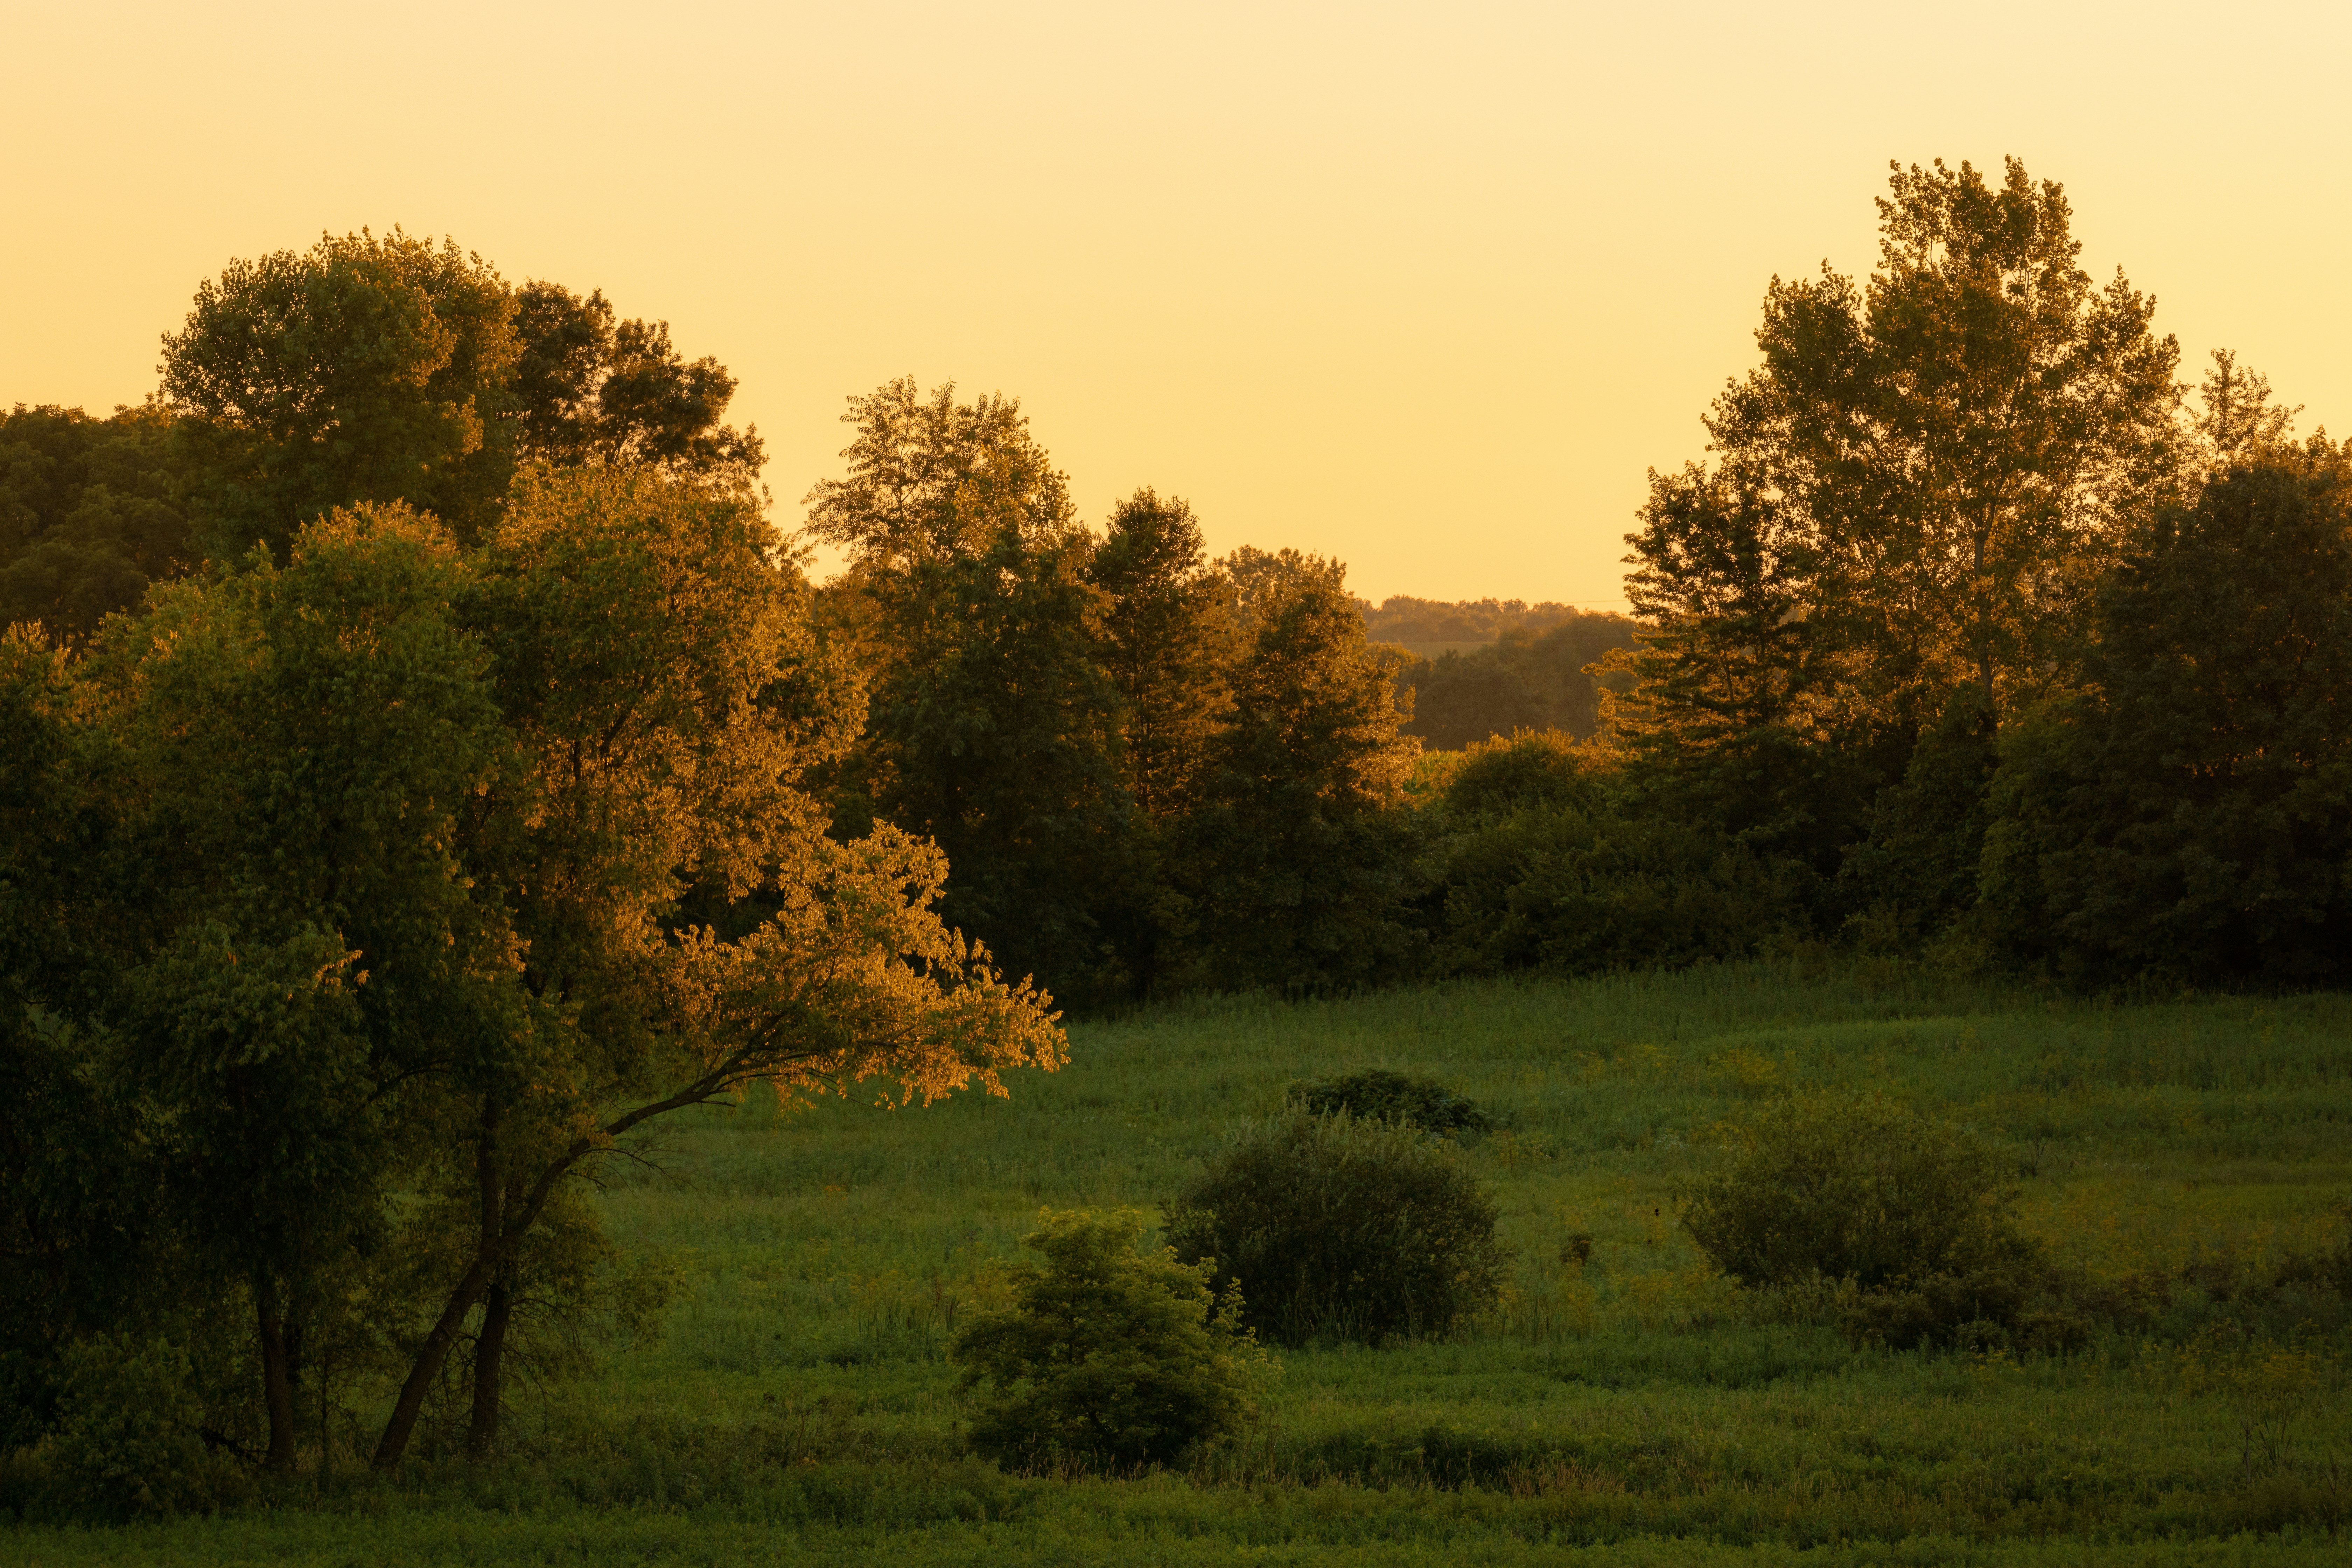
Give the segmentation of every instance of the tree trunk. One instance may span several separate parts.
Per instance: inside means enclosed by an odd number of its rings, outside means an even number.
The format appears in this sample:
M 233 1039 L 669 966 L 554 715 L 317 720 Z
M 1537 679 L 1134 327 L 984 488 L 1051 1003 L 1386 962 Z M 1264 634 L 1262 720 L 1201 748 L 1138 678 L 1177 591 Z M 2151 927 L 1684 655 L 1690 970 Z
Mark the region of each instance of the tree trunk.
M 540 1171 L 526 1188 L 518 1180 L 519 1201 L 502 1205 L 502 1223 L 495 1235 L 486 1232 L 477 1254 L 453 1289 L 439 1317 L 418 1351 L 379 1441 L 372 1462 L 378 1470 L 388 1470 L 400 1462 L 433 1384 L 437 1379 L 475 1302 L 505 1268 L 516 1245 L 536 1222 L 562 1181 L 583 1161 L 647 1120 L 686 1106 L 702 1104 L 744 1077 L 740 1058 L 731 1058 L 670 1097 L 626 1111 L 574 1143 Z M 485 1184 L 495 1168 L 494 1112 L 486 1107 L 485 1142 L 482 1160 Z M 485 1184 L 485 1209 L 498 1206 L 501 1193 L 494 1196 Z
M 477 1343 L 473 1373 L 473 1408 L 468 1437 L 468 1457 L 478 1459 L 486 1458 L 495 1446 L 500 1410 L 502 1351 L 511 1311 L 511 1297 L 508 1282 L 502 1277 L 490 1285 L 484 1298 L 484 1316 Z
M 459 1281 L 420 1350 L 399 1394 L 373 1457 L 373 1466 L 380 1470 L 388 1469 L 400 1461 L 433 1384 L 437 1378 L 467 1316 L 477 1299 L 495 1259 L 478 1258 Z
M 274 1472 L 291 1473 L 295 1460 L 293 1388 L 286 1324 L 278 1293 L 273 1286 L 263 1282 L 255 1288 L 265 1383 L 265 1397 L 270 1434 L 265 1466 Z

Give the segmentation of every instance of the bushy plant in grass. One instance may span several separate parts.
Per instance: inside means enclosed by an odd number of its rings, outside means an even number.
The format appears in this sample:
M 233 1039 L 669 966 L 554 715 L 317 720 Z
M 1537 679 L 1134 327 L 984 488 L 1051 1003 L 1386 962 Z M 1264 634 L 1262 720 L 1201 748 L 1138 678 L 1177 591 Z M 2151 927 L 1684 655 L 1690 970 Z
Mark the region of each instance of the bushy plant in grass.
M 1139 1250 L 1140 1215 L 1122 1209 L 1109 1214 L 1047 1212 L 1024 1245 L 1042 1254 L 1044 1263 L 1018 1265 L 1010 1274 L 1012 1305 L 975 1320 L 956 1336 L 950 1354 L 962 1369 L 962 1387 L 978 1407 L 968 1437 L 974 1450 L 1008 1467 L 1133 1468 L 1173 1462 L 1188 1449 L 1237 1432 L 1253 1413 L 1253 1387 L 1272 1365 L 1241 1322 L 1241 1295 L 1232 1284 L 1213 1294 L 1209 1267 L 1181 1264 L 1168 1248 Z
M 1344 1110 L 1358 1120 L 1376 1119 L 1404 1122 L 1432 1132 L 1488 1131 L 1493 1125 L 1491 1118 L 1471 1100 L 1450 1089 L 1432 1078 L 1375 1068 L 1330 1079 L 1307 1080 L 1292 1086 L 1291 1098 L 1310 1114 L 1328 1115 Z
M 1221 1289 L 1238 1279 L 1249 1300 L 1249 1320 L 1270 1338 L 1288 1345 L 1331 1338 L 1376 1344 L 1395 1337 L 1443 1336 L 1496 1301 L 1507 1251 L 1495 1235 L 1496 1206 L 1448 1143 L 1402 1121 L 1360 1119 L 1343 1110 L 1328 1116 L 1296 1110 L 1244 1131 L 1168 1205 L 1168 1234 L 1179 1258 L 1212 1267 Z
M 1849 1335 L 1901 1346 L 1971 1338 L 2008 1342 L 2020 1334 L 2038 1348 L 2055 1348 L 2079 1339 L 2086 1325 L 2062 1303 L 2038 1246 L 2019 1230 L 2011 1213 L 2015 1195 L 2007 1161 L 1966 1131 L 1878 1096 L 1823 1092 L 1788 1097 L 1727 1131 L 1731 1155 L 1722 1169 L 1684 1185 L 1682 1223 L 1703 1254 L 1739 1284 L 1755 1289 L 1802 1289 L 1826 1282 L 1846 1288 L 1822 1296 Z
M 47 1447 L 46 1510 L 68 1517 L 109 1521 L 167 1514 L 201 1501 L 206 1487 L 207 1457 L 198 1433 L 201 1415 L 185 1352 L 163 1341 L 142 1341 L 127 1336 L 100 1336 L 69 1346 L 64 1360 L 64 1393 L 58 1428 Z

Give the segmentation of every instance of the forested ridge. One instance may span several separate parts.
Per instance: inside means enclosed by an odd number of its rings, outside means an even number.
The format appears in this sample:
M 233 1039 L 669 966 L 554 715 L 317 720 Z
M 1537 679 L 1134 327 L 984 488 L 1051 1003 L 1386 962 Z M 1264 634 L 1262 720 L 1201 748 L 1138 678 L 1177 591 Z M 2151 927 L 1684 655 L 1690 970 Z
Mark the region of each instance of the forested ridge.
M 725 424 L 735 380 L 592 291 L 505 279 L 457 245 L 363 233 L 226 267 L 166 339 L 156 395 L 107 417 L 19 404 L 0 426 L 0 1447 L 27 1447 L 76 1420 L 73 1391 L 142 1364 L 218 1455 L 283 1471 L 339 1379 L 380 1396 L 373 1458 L 389 1468 L 417 1444 L 489 1452 L 513 1365 L 555 1376 L 593 1322 L 616 1334 L 665 1291 L 604 1239 L 583 1184 L 671 1113 L 752 1086 L 924 1100 L 1061 1058 L 1061 1013 L 1213 992 L 1327 993 L 1528 969 L 1590 973 L 1829 947 L 2077 984 L 2340 985 L 2352 935 L 2352 447 L 2311 434 L 2226 352 L 2189 388 L 2149 295 L 2084 272 L 2063 191 L 2008 167 L 1895 169 L 1873 273 L 1771 282 L 1750 369 L 1711 405 L 1705 458 L 1653 473 L 1628 554 L 1630 616 L 1543 604 L 1358 600 L 1339 562 L 1267 542 L 1213 557 L 1187 502 L 1146 488 L 1089 520 L 1016 400 L 898 380 L 848 397 L 845 461 L 782 527 L 758 432 Z M 803 569 L 812 542 L 846 563 L 821 584 Z M 1417 659 L 1403 642 L 1489 644 Z

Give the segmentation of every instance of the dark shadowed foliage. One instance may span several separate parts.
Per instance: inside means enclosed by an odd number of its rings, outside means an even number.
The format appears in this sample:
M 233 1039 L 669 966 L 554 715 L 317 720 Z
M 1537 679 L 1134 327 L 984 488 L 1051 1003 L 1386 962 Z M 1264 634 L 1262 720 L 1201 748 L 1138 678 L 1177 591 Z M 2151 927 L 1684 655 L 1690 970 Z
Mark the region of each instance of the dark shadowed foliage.
M 1357 1119 L 1395 1121 L 1442 1134 L 1491 1130 L 1492 1119 L 1473 1101 L 1427 1076 L 1373 1068 L 1328 1079 L 1310 1079 L 1293 1086 L 1290 1097 L 1307 1113 L 1323 1117 L 1344 1111 Z
M 1288 1114 L 1244 1131 L 1168 1204 L 1168 1231 L 1178 1258 L 1213 1261 L 1219 1287 L 1237 1279 L 1247 1300 L 1248 1322 L 1284 1344 L 1338 1339 L 1376 1344 L 1402 1337 L 1441 1337 L 1456 1331 L 1496 1300 L 1507 1254 L 1496 1235 L 1496 1205 L 1445 1142 L 1402 1122 L 1359 1120 L 1344 1111 L 1332 1115 Z

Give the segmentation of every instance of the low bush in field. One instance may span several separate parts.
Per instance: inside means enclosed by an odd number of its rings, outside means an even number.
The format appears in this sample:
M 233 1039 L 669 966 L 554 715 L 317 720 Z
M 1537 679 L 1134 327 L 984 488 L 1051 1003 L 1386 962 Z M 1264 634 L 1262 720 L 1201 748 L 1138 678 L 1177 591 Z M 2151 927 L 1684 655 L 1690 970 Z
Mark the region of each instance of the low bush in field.
M 2011 1213 L 2015 1194 L 2007 1161 L 1968 1131 L 1879 1097 L 1818 1092 L 1780 1100 L 1727 1131 L 1732 1157 L 1723 1168 L 1683 1189 L 1683 1225 L 1702 1252 L 1735 1281 L 1753 1289 L 1797 1290 L 1823 1287 L 1822 1302 L 1852 1337 L 1904 1347 L 1979 1339 L 2054 1349 L 2079 1342 L 2090 1325 L 2060 1285 L 2036 1244 L 2019 1230 Z
M 1246 1297 L 1249 1321 L 1275 1340 L 1294 1345 L 1326 1337 L 1376 1344 L 1393 1337 L 1438 1336 L 1452 1332 L 1496 1300 L 1507 1252 L 1496 1236 L 1496 1205 L 1445 1142 L 1402 1122 L 1362 1120 L 1343 1111 L 1328 1116 L 1296 1111 L 1247 1130 L 1221 1153 L 1168 1205 L 1168 1232 L 1178 1257 L 1213 1267 L 1221 1287 L 1236 1279 Z
M 1382 1120 L 1402 1122 L 1436 1133 L 1489 1131 L 1493 1121 L 1475 1103 L 1429 1077 L 1373 1068 L 1327 1079 L 1308 1080 L 1293 1086 L 1292 1097 L 1305 1111 L 1320 1116 L 1344 1111 L 1359 1120 Z
M 2032 1244 L 2017 1230 L 2010 1212 L 2015 1194 L 2007 1162 L 1971 1134 L 1880 1097 L 1818 1092 L 1782 1100 L 1727 1131 L 1732 1157 L 1721 1170 L 1684 1186 L 1683 1224 L 1702 1252 L 1741 1285 L 1784 1286 L 1817 1277 L 1852 1280 L 1864 1290 L 1940 1273 L 1956 1274 L 2032 1256 Z
M 1183 1266 L 1167 1250 L 1139 1251 L 1140 1218 L 1129 1210 L 1113 1214 L 1049 1213 L 1024 1244 L 1043 1255 L 1043 1265 L 1024 1265 L 1011 1272 L 1012 1306 L 979 1318 L 957 1335 L 950 1355 L 962 1368 L 962 1387 L 978 1404 L 969 1439 L 977 1452 L 1011 1468 L 1128 1468 L 1174 1462 L 1184 1451 L 1238 1431 L 1252 1411 L 1252 1385 L 1268 1363 L 1240 1322 L 1240 1297 L 1231 1287 L 1213 1296 L 1207 1268 Z

